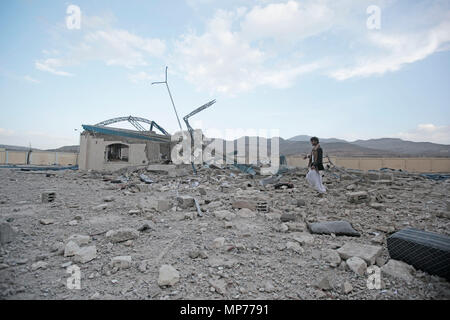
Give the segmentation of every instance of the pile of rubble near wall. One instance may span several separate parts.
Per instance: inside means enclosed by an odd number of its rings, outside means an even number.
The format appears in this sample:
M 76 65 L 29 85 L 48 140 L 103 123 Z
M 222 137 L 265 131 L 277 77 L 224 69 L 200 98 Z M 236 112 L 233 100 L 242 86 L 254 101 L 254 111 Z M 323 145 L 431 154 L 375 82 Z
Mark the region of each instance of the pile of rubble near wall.
M 306 184 L 304 169 L 288 169 L 280 176 L 269 177 L 245 174 L 233 167 L 201 167 L 194 176 L 190 166 L 153 165 L 108 173 L 64 171 L 56 172 L 25 172 L 17 170 L 0 170 L 0 232 L 1 238 L 0 261 L 0 294 L 2 299 L 310 299 L 449 299 L 450 287 L 446 280 L 415 269 L 406 263 L 390 259 L 385 239 L 394 232 L 409 227 L 449 235 L 450 229 L 449 180 L 435 181 L 415 174 L 393 171 L 372 172 L 340 171 L 332 170 L 325 172 L 324 181 L 328 191 L 322 198 Z M 71 266 L 79 267 L 81 289 L 69 289 L 67 284 Z M 381 279 L 380 287 L 368 289 L 369 273 L 378 269 Z

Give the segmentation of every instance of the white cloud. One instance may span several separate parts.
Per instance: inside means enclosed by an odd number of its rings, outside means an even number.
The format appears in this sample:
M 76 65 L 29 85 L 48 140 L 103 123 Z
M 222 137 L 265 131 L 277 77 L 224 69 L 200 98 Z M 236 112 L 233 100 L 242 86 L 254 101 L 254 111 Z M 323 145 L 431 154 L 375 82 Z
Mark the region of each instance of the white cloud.
M 305 2 L 289 1 L 285 3 L 278 3 L 270 4 L 264 7 L 256 6 L 249 11 L 241 24 L 243 35 L 250 39 L 259 39 L 270 38 L 280 40 L 297 40 L 318 34 L 327 30 L 332 26 L 334 13 L 328 5 L 323 2 Z
M 55 69 L 61 67 L 65 64 L 59 59 L 47 59 L 45 60 L 35 61 L 35 68 L 41 71 L 45 71 L 56 75 L 63 76 L 73 76 L 73 74 L 63 71 Z
M 42 50 L 46 56 L 57 55 L 57 58 L 54 57 L 35 61 L 35 67 L 39 70 L 49 72 L 56 75 L 65 76 L 72 76 L 73 74 L 60 70 L 60 68 L 77 65 L 91 61 L 99 61 L 108 66 L 118 66 L 130 69 L 142 66 L 147 66 L 149 58 L 160 57 L 165 53 L 166 45 L 163 40 L 156 38 L 148 38 L 140 36 L 123 29 L 113 28 L 112 25 L 115 19 L 110 15 L 103 17 L 89 17 L 84 14 L 82 27 L 79 34 L 72 34 L 62 27 L 59 32 L 66 35 L 69 42 L 59 50 Z
M 369 37 L 370 42 L 377 48 L 383 50 L 383 53 L 376 57 L 360 58 L 356 66 L 348 68 L 344 68 L 331 72 L 330 76 L 340 81 L 355 77 L 365 77 L 375 75 L 381 75 L 387 72 L 397 71 L 405 65 L 419 61 L 438 51 L 448 49 L 450 42 L 450 22 L 446 21 L 429 30 L 416 33 L 394 34 L 396 35 L 377 33 L 371 33 Z
M 243 36 L 241 31 L 233 31 L 233 24 L 243 15 L 243 10 L 239 9 L 235 11 L 227 11 L 219 10 L 212 19 L 208 21 L 205 32 L 200 35 L 192 32 L 184 36 L 176 45 L 176 53 L 174 61 L 185 75 L 186 79 L 200 88 L 214 92 L 218 92 L 232 95 L 237 93 L 248 91 L 258 86 L 265 85 L 284 88 L 290 86 L 299 75 L 316 70 L 320 65 L 316 62 L 303 64 L 296 61 L 289 63 L 280 63 L 264 50 L 254 46 Z
M 419 124 L 415 129 L 408 132 L 403 132 L 396 135 L 400 138 L 406 140 L 418 142 L 431 142 L 443 144 L 450 144 L 450 126 L 437 126 L 433 124 Z
M 135 83 L 148 82 L 148 83 L 157 81 L 155 77 L 143 71 L 136 73 L 128 74 L 128 78 L 131 82 Z
M 33 83 L 39 84 L 40 82 L 40 81 L 35 79 L 28 75 L 25 75 L 24 78 L 26 81 Z

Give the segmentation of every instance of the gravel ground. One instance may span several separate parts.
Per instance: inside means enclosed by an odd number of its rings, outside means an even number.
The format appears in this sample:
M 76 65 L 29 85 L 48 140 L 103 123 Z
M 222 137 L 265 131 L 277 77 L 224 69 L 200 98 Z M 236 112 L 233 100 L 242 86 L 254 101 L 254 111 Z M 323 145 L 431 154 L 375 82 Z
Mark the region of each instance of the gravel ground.
M 335 251 L 347 243 L 367 244 L 382 247 L 376 263 L 381 268 L 389 259 L 385 237 L 403 228 L 410 227 L 449 235 L 448 193 L 450 186 L 449 181 L 434 181 L 410 174 L 394 174 L 392 183 L 383 184 L 370 181 L 339 180 L 329 173 L 325 173 L 324 182 L 329 192 L 321 198 L 306 184 L 304 170 L 295 170 L 283 175 L 281 182 L 293 183 L 294 188 L 276 190 L 273 185 L 260 187 L 260 176 L 250 177 L 235 171 L 203 168 L 196 177 L 186 169 L 176 177 L 144 170 L 128 173 L 128 183 L 112 183 L 108 180 L 119 175 L 71 171 L 47 172 L 30 172 L 0 168 L 0 220 L 8 223 L 16 232 L 11 242 L 3 244 L 0 250 L 0 299 L 344 299 L 450 299 L 450 287 L 447 280 L 413 269 L 407 278 L 381 273 L 382 287 L 374 290 L 367 287 L 368 274 L 356 274 Z M 357 237 L 309 234 L 307 222 L 346 220 L 362 235 Z M 67 240 L 73 234 L 90 236 L 89 242 L 80 247 L 96 246 L 96 258 L 85 263 L 78 262 L 71 256 L 64 256 Z M 374 201 L 381 204 L 379 208 L 347 202 L 346 192 L 367 191 Z M 141 230 L 144 225 L 148 228 L 126 241 L 113 242 L 106 231 L 127 228 Z M 232 208 L 235 200 L 250 201 L 266 201 L 270 212 Z M 79 266 L 81 274 L 81 289 L 68 289 L 68 264 Z M 174 285 L 158 285 L 161 265 L 170 265 L 179 272 L 172 278 Z M 187 197 L 185 209 L 177 197 L 186 195 L 197 198 L 203 213 L 201 218 Z M 49 189 L 56 192 L 55 202 L 42 203 L 41 194 Z M 112 257 L 131 256 L 131 264 L 113 265 Z M 144 173 L 155 182 L 147 185 L 139 181 L 139 173 Z M 346 293 L 342 288 L 344 283 L 351 288 Z

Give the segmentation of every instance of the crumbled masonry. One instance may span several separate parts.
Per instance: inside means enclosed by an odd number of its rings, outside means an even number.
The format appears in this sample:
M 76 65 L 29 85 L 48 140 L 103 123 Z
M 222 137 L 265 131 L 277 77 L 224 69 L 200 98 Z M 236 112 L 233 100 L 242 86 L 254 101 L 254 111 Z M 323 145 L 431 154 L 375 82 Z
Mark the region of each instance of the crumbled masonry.
M 306 169 L 286 167 L 281 175 L 267 176 L 247 173 L 234 166 L 197 165 L 197 175 L 193 174 L 191 165 L 153 164 L 107 172 L 66 170 L 53 172 L 50 176 L 46 171 L 0 169 L 0 299 L 223 299 L 378 299 L 385 300 L 408 299 L 450 299 L 450 283 L 444 279 L 427 273 L 389 256 L 386 239 L 395 232 L 409 227 L 450 236 L 450 203 L 448 199 L 450 179 L 434 180 L 417 174 L 395 171 L 384 172 L 325 171 L 323 181 L 328 193 L 320 197 L 305 181 Z M 81 290 L 67 288 L 68 269 L 78 265 L 81 273 Z M 381 288 L 369 289 L 367 285 L 369 275 L 374 269 L 381 275 Z

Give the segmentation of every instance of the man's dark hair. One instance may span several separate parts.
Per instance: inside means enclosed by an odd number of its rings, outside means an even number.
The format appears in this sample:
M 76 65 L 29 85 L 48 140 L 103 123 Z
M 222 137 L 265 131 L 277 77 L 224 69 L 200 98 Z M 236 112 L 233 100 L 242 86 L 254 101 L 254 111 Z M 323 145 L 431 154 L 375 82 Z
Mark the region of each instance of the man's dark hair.
M 315 141 L 318 143 L 319 143 L 319 139 L 316 137 L 311 137 L 310 141 L 312 142 Z

